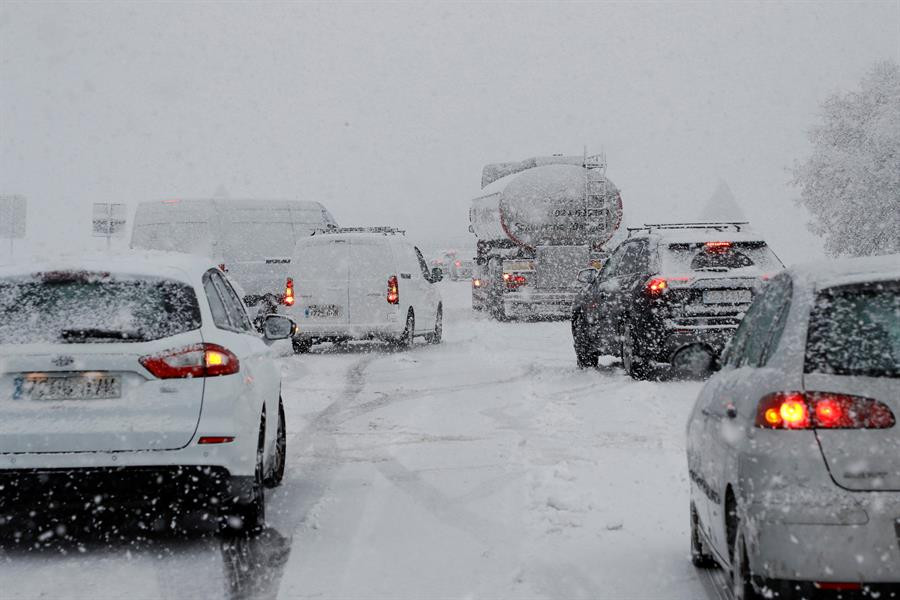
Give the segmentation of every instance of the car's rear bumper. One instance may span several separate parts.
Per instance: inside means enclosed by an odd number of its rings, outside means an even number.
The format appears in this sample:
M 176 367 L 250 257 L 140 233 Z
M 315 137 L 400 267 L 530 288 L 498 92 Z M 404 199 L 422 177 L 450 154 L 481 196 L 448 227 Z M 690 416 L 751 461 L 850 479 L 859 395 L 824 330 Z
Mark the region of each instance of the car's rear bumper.
M 101 509 L 106 510 L 131 506 L 145 508 L 161 504 L 169 505 L 177 503 L 186 509 L 211 509 L 251 500 L 253 477 L 233 476 L 223 467 L 185 465 L 164 467 L 122 467 L 47 469 L 11 469 L 0 472 L 0 514 L 11 514 L 22 508 L 31 508 L 47 504 L 55 508 Z
M 398 319 L 398 323 L 370 324 L 357 325 L 353 324 L 300 324 L 298 333 L 294 339 L 317 341 L 346 340 L 390 339 L 398 337 L 402 334 L 405 324 Z
M 670 327 L 660 319 L 639 325 L 637 335 L 641 336 L 640 353 L 647 359 L 661 363 L 669 363 L 676 351 L 688 344 L 701 343 L 708 345 L 715 353 L 720 354 L 736 330 L 735 326 L 675 327 Z
M 798 507 L 797 515 L 792 517 L 789 505 L 778 511 L 769 510 L 754 517 L 751 511 L 751 531 L 750 541 L 754 551 L 750 552 L 752 570 L 760 576 L 775 580 L 830 582 L 857 582 L 900 585 L 900 493 L 885 492 L 855 493 L 857 509 L 841 519 L 855 524 L 825 524 L 784 522 L 792 520 L 814 520 L 799 516 L 804 512 L 802 505 Z

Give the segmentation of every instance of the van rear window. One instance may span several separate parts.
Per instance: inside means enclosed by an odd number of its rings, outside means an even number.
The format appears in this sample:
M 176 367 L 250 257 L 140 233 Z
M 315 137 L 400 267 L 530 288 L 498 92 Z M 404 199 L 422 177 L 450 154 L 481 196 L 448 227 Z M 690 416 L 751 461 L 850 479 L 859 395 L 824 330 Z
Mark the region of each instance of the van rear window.
M 806 372 L 877 377 L 900 378 L 900 281 L 894 282 L 826 289 L 817 296 L 810 318 L 805 361 Z
M 52 272 L 14 278 L 0 278 L 0 344 L 61 343 L 121 343 L 154 340 L 199 328 L 201 324 L 199 306 L 193 288 L 181 282 L 159 278 L 122 276 L 90 272 Z

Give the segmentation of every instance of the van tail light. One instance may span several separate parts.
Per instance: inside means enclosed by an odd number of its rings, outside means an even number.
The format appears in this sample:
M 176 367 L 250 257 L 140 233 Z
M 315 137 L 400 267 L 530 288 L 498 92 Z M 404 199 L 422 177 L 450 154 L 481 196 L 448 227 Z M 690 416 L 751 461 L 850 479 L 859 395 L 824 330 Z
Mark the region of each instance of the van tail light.
M 233 374 L 239 372 L 240 366 L 238 358 L 229 350 L 216 344 L 208 343 L 202 343 L 139 358 L 139 362 L 153 375 L 160 379 L 190 378 L 197 377 L 210 377 Z
M 395 305 L 399 303 L 399 293 L 398 280 L 396 275 L 391 275 L 388 280 L 388 286 L 386 298 L 387 302 Z
M 767 395 L 760 400 L 757 410 L 756 426 L 761 428 L 776 429 L 885 429 L 895 426 L 895 416 L 887 405 L 873 399 L 856 396 L 823 392 L 780 392 Z
M 660 298 L 670 286 L 670 282 L 686 282 L 690 281 L 690 277 L 655 277 L 648 280 L 645 285 L 645 294 L 651 298 Z
M 295 298 L 294 283 L 292 278 L 288 277 L 286 281 L 284 293 L 282 299 L 282 304 L 289 306 L 293 306 L 295 302 Z

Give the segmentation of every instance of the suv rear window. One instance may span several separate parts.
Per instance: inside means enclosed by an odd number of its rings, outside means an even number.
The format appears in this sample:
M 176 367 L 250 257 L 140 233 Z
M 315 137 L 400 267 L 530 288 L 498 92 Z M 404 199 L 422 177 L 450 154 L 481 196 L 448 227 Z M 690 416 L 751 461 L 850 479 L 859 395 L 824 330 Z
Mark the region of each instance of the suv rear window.
M 805 362 L 806 372 L 877 377 L 900 378 L 900 282 L 891 282 L 858 286 L 827 289 L 819 293 L 810 316 Z
M 764 271 L 780 271 L 783 267 L 781 262 L 764 242 L 699 242 L 695 243 L 670 243 L 661 254 L 665 271 L 672 272 L 710 271 L 716 272 L 751 267 Z
M 192 287 L 184 283 L 160 278 L 117 276 L 104 273 L 78 272 L 53 272 L 13 278 L 0 278 L 0 344 L 59 343 L 121 343 L 153 340 L 200 328 L 201 320 L 197 299 Z

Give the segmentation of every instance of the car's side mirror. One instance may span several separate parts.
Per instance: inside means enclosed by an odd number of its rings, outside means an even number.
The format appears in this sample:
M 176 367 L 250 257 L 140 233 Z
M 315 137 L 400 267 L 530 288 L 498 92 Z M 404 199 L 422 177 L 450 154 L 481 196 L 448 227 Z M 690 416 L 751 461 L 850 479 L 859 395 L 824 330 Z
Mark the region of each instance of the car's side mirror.
M 691 379 L 705 379 L 721 369 L 720 355 L 710 346 L 702 342 L 693 342 L 678 348 L 672 356 L 671 364 L 675 373 L 681 377 Z
M 431 283 L 437 283 L 443 279 L 443 273 L 442 269 L 438 267 L 434 267 L 431 272 Z
M 591 284 L 597 280 L 598 272 L 595 268 L 591 268 L 579 270 L 576 277 L 577 281 L 583 284 Z
M 284 315 L 270 314 L 265 317 L 262 329 L 264 338 L 268 341 L 273 341 L 287 339 L 291 337 L 296 333 L 297 327 L 295 322 L 290 318 Z

